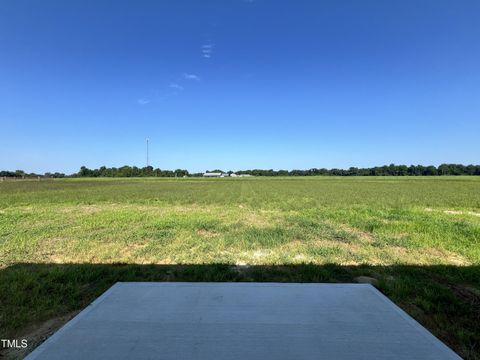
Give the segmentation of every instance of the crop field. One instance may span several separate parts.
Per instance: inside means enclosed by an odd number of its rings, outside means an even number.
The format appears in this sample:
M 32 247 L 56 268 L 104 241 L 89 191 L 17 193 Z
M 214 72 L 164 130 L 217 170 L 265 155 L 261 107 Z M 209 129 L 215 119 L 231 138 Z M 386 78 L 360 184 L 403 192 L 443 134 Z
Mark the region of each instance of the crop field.
M 20 338 L 24 336 L 39 343 L 49 332 L 38 333 L 38 329 L 53 329 L 92 301 L 116 281 L 176 281 L 373 282 L 380 290 L 459 354 L 468 359 L 480 359 L 480 177 L 290 177 L 286 178 L 168 179 L 72 179 L 29 181 L 5 181 L 0 184 L 0 338 Z

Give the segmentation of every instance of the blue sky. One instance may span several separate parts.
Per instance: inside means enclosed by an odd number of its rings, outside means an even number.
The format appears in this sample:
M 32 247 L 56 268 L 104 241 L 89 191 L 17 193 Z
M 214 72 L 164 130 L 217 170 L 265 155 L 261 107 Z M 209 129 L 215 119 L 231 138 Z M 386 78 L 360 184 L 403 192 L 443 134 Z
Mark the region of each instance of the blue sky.
M 175 1 L 40 1 L 5 0 L 0 2 L 0 169 L 75 172 L 82 165 L 92 168 L 102 166 L 145 165 L 145 138 L 150 138 L 151 165 L 164 169 L 186 168 L 193 172 L 216 168 L 235 170 L 253 168 L 363 167 L 393 163 L 400 164 L 480 163 L 480 2 L 455 0 L 360 1 L 356 0 L 304 1 L 269 0 Z

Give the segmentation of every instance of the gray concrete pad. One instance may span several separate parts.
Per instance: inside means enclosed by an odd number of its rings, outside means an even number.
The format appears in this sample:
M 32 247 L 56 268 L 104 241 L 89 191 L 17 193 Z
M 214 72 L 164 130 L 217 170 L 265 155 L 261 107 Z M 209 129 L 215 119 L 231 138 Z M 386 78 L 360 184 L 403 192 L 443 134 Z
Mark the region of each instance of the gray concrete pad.
M 117 283 L 29 355 L 27 359 L 166 359 L 296 359 L 460 359 L 457 355 L 372 286 L 367 284 L 291 284 L 269 283 Z

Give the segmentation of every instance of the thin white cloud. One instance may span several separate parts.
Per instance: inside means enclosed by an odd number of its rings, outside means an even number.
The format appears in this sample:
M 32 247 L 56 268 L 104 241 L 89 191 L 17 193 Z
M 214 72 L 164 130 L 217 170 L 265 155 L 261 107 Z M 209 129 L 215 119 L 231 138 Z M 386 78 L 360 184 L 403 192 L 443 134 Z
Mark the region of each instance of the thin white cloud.
M 145 98 L 141 98 L 137 100 L 137 103 L 140 105 L 145 105 L 151 102 L 150 101 L 150 100 Z
M 200 79 L 200 77 L 199 76 L 194 74 L 185 73 L 183 74 L 185 79 L 188 80 L 192 80 L 199 81 Z
M 179 95 L 185 89 L 181 83 L 175 82 L 171 82 L 163 85 L 163 89 L 151 89 L 149 93 L 145 93 L 146 96 L 137 99 L 137 105 L 144 106 L 150 103 L 154 104 L 166 101 L 170 98 Z M 184 75 L 185 79 L 194 80 L 201 80 L 197 75 L 185 73 Z
M 202 55 L 202 57 L 207 58 L 211 58 L 215 44 L 209 42 L 203 45 L 202 46 L 202 51 L 201 49 Z
M 172 89 L 177 90 L 175 91 L 180 91 L 184 90 L 184 87 L 176 83 L 172 83 L 168 86 Z
M 175 96 L 177 95 L 184 90 L 184 87 L 176 83 L 170 83 L 169 86 L 170 89 L 172 90 L 169 96 Z

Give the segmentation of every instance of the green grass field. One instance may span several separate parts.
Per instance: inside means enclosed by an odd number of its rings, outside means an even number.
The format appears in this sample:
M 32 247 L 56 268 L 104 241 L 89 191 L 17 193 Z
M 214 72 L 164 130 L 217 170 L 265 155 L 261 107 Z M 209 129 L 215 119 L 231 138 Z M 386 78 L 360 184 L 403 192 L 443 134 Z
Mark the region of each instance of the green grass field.
M 81 309 L 117 281 L 262 281 L 353 282 L 358 275 L 375 278 L 379 289 L 463 357 L 471 359 L 480 358 L 480 177 L 363 177 L 359 178 L 304 177 L 298 178 L 188 179 L 78 179 L 31 181 L 6 181 L 0 184 L 0 338 L 20 337 L 50 319 Z

